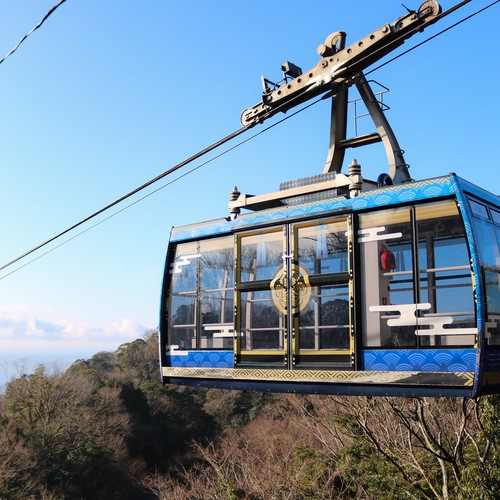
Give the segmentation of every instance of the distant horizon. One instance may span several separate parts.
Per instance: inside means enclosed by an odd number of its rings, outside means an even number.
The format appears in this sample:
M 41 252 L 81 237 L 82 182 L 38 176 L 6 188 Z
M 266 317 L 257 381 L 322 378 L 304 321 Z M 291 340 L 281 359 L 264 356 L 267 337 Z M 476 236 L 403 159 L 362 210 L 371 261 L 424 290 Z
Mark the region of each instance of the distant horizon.
M 93 350 L 90 346 L 83 350 L 74 351 L 72 354 L 66 353 L 66 355 L 56 355 L 53 353 L 46 353 L 37 355 L 33 353 L 23 356 L 1 354 L 0 362 L 0 394 L 4 394 L 7 385 L 10 381 L 25 375 L 31 375 L 40 366 L 45 366 L 49 372 L 59 370 L 64 371 L 76 361 L 81 360 L 86 360 L 101 352 L 108 352 L 113 353 L 122 345 L 129 343 L 144 337 L 143 335 L 133 339 L 127 340 L 116 345 L 112 344 L 102 345 L 102 349 Z M 150 330 L 146 329 L 143 334 Z

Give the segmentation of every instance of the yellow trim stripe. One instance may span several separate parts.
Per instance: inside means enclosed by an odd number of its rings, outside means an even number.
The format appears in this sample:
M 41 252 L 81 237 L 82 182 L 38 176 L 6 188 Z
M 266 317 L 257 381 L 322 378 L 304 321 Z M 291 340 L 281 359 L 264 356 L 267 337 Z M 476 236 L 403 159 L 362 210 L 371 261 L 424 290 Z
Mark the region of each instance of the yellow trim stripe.
M 237 380 L 276 381 L 346 383 L 367 384 L 393 384 L 416 385 L 422 384 L 435 386 L 452 385 L 471 387 L 474 381 L 474 372 L 385 372 L 363 371 L 358 372 L 348 371 L 302 370 L 291 370 L 269 369 L 193 368 L 163 367 L 162 373 L 164 377 L 194 378 Z M 419 379 L 422 374 L 426 378 L 425 382 L 420 382 Z M 429 379 L 434 374 L 434 381 Z

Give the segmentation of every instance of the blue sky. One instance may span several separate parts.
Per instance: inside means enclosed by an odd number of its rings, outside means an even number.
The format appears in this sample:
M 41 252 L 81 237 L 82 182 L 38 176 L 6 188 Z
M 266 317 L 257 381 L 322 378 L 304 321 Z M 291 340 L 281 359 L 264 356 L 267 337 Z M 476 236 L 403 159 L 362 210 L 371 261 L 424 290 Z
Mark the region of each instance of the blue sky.
M 3 264 L 237 128 L 242 110 L 260 101 L 260 76 L 280 80 L 280 65 L 287 59 L 307 70 L 317 62 L 316 48 L 332 31 L 346 30 L 349 44 L 406 12 L 399 1 L 335 0 L 329 3 L 290 1 L 276 5 L 262 0 L 239 2 L 224 0 L 183 2 L 166 0 L 68 0 L 0 68 L 0 131 L 2 171 L 0 213 L 3 236 L 0 257 Z M 329 104 L 322 103 L 174 184 L 0 282 L 0 361 L 23 357 L 46 360 L 83 358 L 139 337 L 146 328 L 157 326 L 163 263 L 170 227 L 226 215 L 229 190 L 236 184 L 242 192 L 260 194 L 276 190 L 280 182 L 322 172 L 327 150 L 329 129 Z M 387 113 L 416 180 L 453 172 L 496 193 L 500 192 L 495 153 L 498 140 L 498 41 L 496 37 L 500 9 L 498 5 L 369 76 L 392 89 L 385 99 L 392 109 Z M 0 5 L 0 55 L 6 54 L 44 15 L 56 0 L 1 0 Z M 378 145 L 346 155 L 348 161 L 356 155 L 366 178 L 374 179 L 387 168 L 382 146 Z M 476 0 L 408 42 L 406 49 L 490 2 Z M 361 132 L 373 131 L 366 120 Z M 442 1 L 444 9 L 454 5 L 452 1 Z M 404 2 L 417 9 L 417 2 Z

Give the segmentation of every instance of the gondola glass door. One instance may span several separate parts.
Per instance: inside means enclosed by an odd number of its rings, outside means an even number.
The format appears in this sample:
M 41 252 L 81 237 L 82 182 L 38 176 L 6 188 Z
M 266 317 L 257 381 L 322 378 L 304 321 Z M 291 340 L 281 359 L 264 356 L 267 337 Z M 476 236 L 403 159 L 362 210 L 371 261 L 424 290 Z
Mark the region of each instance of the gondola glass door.
M 236 366 L 300 369 L 351 369 L 354 365 L 354 346 L 353 325 L 352 248 L 348 219 L 344 217 L 325 221 L 321 220 L 237 235 L 235 251 L 235 328 L 236 335 L 235 350 L 235 362 Z
M 292 365 L 297 368 L 335 369 L 348 370 L 354 368 L 353 304 L 352 257 L 352 242 L 349 218 L 338 218 L 329 220 L 320 220 L 292 226 L 290 238 L 294 257 L 291 268 L 292 332 Z
M 235 245 L 235 328 L 236 335 L 235 350 L 235 364 L 241 366 L 271 368 L 283 368 L 288 365 L 287 310 L 287 300 L 276 305 L 276 297 L 273 288 L 276 283 L 276 277 L 282 274 L 287 268 L 286 259 L 283 258 L 287 251 L 286 227 L 281 227 L 237 235 Z

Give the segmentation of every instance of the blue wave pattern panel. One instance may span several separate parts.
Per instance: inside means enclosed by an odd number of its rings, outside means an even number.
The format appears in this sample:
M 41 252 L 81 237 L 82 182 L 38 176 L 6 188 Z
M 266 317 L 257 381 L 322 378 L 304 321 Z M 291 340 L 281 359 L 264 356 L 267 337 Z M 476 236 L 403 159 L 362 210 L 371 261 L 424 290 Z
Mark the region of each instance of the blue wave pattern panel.
M 363 369 L 367 371 L 410 371 L 433 372 L 475 372 L 476 354 L 476 349 L 456 349 L 444 350 L 380 350 L 362 351 L 361 358 Z M 190 351 L 185 354 L 177 355 L 167 355 L 167 365 L 174 367 L 186 367 L 193 368 L 197 367 L 212 368 L 234 368 L 234 359 L 232 351 Z
M 230 233 L 233 229 L 264 223 L 280 222 L 284 220 L 307 216 L 319 215 L 326 213 L 332 214 L 349 210 L 355 211 L 373 208 L 377 208 L 426 199 L 432 199 L 455 194 L 454 185 L 449 176 L 386 187 L 362 193 L 357 197 L 353 199 L 342 197 L 314 201 L 298 205 L 282 207 L 242 214 L 235 220 L 218 219 L 190 225 L 172 228 L 171 241 L 178 241 L 216 234 Z
M 234 356 L 233 351 L 188 351 L 184 354 L 167 354 L 167 366 L 175 367 L 204 368 L 234 368 Z
M 367 371 L 408 371 L 431 372 L 474 372 L 475 370 L 477 353 L 475 349 L 454 349 L 444 350 L 441 349 L 437 350 L 366 350 L 361 353 L 361 358 L 363 369 Z

